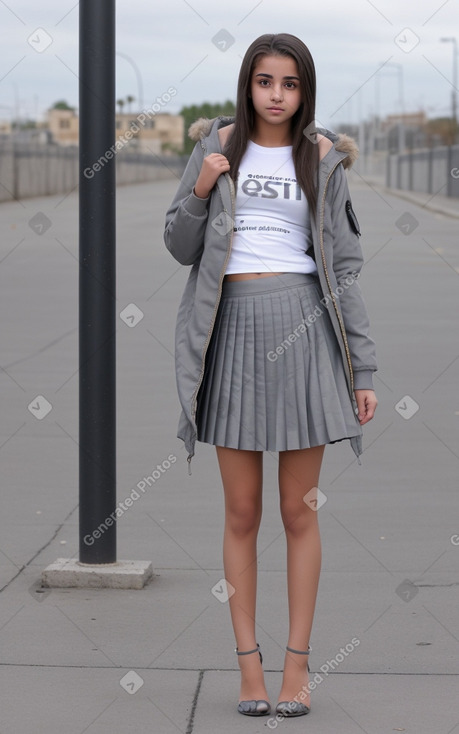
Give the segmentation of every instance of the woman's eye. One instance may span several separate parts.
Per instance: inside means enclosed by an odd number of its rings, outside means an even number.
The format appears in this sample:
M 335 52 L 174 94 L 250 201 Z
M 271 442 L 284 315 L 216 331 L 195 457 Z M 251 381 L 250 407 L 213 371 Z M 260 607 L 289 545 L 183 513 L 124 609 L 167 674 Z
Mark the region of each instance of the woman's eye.
M 285 86 L 289 89 L 294 89 L 298 86 L 295 82 L 289 81 L 285 83 Z M 262 79 L 258 81 L 259 85 L 264 87 L 269 86 L 270 82 L 270 81 L 266 79 Z

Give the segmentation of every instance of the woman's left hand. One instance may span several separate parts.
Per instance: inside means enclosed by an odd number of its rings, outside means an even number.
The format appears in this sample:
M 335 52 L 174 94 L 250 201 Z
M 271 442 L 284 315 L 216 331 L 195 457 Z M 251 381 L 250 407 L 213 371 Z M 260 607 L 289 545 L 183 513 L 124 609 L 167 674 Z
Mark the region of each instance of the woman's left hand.
M 378 402 L 374 390 L 366 389 L 358 389 L 354 391 L 357 403 L 358 411 L 358 416 L 360 424 L 363 425 L 373 418 Z

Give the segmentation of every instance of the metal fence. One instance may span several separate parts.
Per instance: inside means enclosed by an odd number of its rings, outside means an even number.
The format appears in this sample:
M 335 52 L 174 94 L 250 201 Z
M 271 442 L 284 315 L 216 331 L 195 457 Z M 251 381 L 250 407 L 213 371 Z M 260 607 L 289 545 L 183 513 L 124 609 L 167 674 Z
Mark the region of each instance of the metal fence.
M 69 193 L 78 186 L 78 147 L 40 144 L 28 144 L 5 141 L 0 143 L 0 202 L 16 199 Z M 145 182 L 181 176 L 189 156 L 172 156 L 136 153 L 120 150 L 116 155 L 117 185 Z M 88 175 L 97 175 L 97 161 L 93 169 Z
M 454 145 L 414 151 L 403 154 L 390 154 L 387 159 L 386 178 L 386 185 L 392 188 L 432 194 L 438 194 L 450 197 L 459 197 L 459 145 Z

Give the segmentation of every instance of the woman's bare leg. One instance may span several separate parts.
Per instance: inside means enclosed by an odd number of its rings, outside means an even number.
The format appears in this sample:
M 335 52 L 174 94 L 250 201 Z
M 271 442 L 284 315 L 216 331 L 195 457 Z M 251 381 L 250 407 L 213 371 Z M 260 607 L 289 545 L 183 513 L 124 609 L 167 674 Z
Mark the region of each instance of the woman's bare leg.
M 261 451 L 240 450 L 217 446 L 217 454 L 225 496 L 225 524 L 223 550 L 223 556 L 225 579 L 235 590 L 229 599 L 231 616 L 237 647 L 242 652 L 256 648 L 255 618 L 256 605 L 257 571 L 256 548 L 258 531 L 262 513 L 262 493 L 263 457 Z M 241 672 L 240 700 L 268 700 L 262 668 L 258 654 L 237 656 Z
M 288 646 L 298 650 L 307 650 L 312 626 L 321 566 L 321 545 L 317 511 L 313 509 L 303 498 L 313 488 L 318 486 L 320 471 L 325 445 L 305 449 L 279 452 L 279 482 L 281 513 L 287 539 L 287 570 L 289 617 L 289 629 Z M 307 664 L 308 656 L 286 652 L 282 685 L 278 701 L 298 700 L 310 706 L 310 696 L 306 688 L 307 698 L 299 695 L 308 682 Z

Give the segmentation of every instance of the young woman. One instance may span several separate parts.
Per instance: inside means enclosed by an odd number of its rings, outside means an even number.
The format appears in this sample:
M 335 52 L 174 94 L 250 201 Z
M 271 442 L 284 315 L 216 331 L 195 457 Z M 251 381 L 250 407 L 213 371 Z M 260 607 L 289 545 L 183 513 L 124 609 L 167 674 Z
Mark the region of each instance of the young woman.
M 175 354 L 177 386 L 182 408 L 177 435 L 185 442 L 190 464 L 196 440 L 215 445 L 225 496 L 224 567 L 241 677 L 239 712 L 248 715 L 262 715 L 271 712 L 255 630 L 257 574 L 256 543 L 262 512 L 262 451 L 279 452 L 278 475 L 281 513 L 286 535 L 289 625 L 282 684 L 275 711 L 284 716 L 305 715 L 310 709 L 308 652 L 321 564 L 321 546 L 315 500 L 325 445 L 348 438 L 360 464 L 362 426 L 372 418 L 377 404 L 371 374 L 377 369 L 375 351 L 358 279 L 363 262 L 359 239 L 359 226 L 352 208 L 344 167 L 351 165 L 358 152 L 352 139 L 323 130 L 317 134 L 314 124 L 316 87 L 314 63 L 303 41 L 290 34 L 266 34 L 256 39 L 245 53 L 239 76 L 235 118 L 200 119 L 190 127 L 190 136 L 197 141 L 166 219 L 165 243 L 178 262 L 192 266 L 177 315 Z

